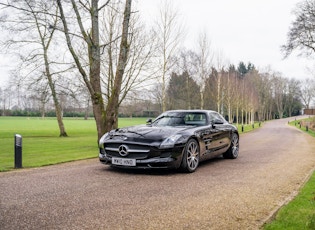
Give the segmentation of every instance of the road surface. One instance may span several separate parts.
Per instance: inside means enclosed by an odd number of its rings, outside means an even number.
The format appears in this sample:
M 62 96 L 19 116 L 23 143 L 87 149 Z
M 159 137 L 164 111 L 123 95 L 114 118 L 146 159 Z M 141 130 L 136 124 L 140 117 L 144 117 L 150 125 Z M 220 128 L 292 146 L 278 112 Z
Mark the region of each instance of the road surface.
M 287 125 L 288 119 L 266 122 L 261 128 L 249 133 L 240 135 L 240 151 L 239 158 L 235 160 L 215 159 L 201 164 L 195 173 L 187 174 L 174 171 L 134 171 L 118 170 L 101 164 L 95 159 L 81 161 L 33 169 L 25 169 L 8 172 L 0 173 L 0 229 L 153 229 L 257 229 L 284 203 L 294 196 L 311 173 L 315 166 L 315 142 L 313 138 Z

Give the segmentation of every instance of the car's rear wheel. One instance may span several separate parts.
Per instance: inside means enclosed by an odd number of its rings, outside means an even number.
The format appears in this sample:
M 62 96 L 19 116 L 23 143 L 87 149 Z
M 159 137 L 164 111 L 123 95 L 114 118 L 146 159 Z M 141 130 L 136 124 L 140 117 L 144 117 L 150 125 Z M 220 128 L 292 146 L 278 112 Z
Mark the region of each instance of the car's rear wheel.
M 229 148 L 223 155 L 224 158 L 229 159 L 236 159 L 238 157 L 239 149 L 239 136 L 235 133 L 233 133 L 231 139 L 231 144 Z
M 196 170 L 199 164 L 200 154 L 199 146 L 196 140 L 192 139 L 190 139 L 187 143 L 184 150 L 183 155 L 182 164 L 181 162 L 181 167 L 184 171 L 192 173 L 193 172 Z

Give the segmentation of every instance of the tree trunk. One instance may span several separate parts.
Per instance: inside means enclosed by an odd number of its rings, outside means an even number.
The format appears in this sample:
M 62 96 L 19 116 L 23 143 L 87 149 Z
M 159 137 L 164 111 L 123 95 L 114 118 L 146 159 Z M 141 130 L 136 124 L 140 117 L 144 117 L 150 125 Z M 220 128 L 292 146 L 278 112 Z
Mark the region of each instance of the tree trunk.
M 244 110 L 242 109 L 241 115 L 242 121 L 242 125 L 244 125 Z
M 186 99 L 187 107 L 190 111 L 191 107 L 191 101 L 190 96 L 191 94 L 189 84 L 189 76 L 187 73 L 186 80 L 186 92 L 187 94 Z
M 236 124 L 238 127 L 239 123 L 239 108 L 237 105 L 236 112 Z
M 85 110 L 84 120 L 88 120 L 89 114 L 89 110 L 90 100 L 88 100 Z
M 114 82 L 114 86 L 106 108 L 106 113 L 104 114 L 105 120 L 105 130 L 109 131 L 110 130 L 118 127 L 118 116 L 119 100 L 119 96 L 121 89 L 122 81 L 123 77 L 128 56 L 129 49 L 128 38 L 129 23 L 131 12 L 131 4 L 132 0 L 126 0 L 125 6 L 123 23 L 122 34 L 118 64 L 117 68 Z
M 204 92 L 205 91 L 201 90 L 200 95 L 201 100 L 200 105 L 200 109 L 204 109 Z
M 59 134 L 60 137 L 66 137 L 68 136 L 66 132 L 64 124 L 62 118 L 62 113 L 61 108 L 57 95 L 55 88 L 54 82 L 53 82 L 49 67 L 49 65 L 47 53 L 47 49 L 44 45 L 44 53 L 45 69 L 46 69 L 45 71 L 49 86 L 50 87 L 54 103 L 56 115 L 57 120 L 60 133 Z
M 90 90 L 94 117 L 95 119 L 98 135 L 98 141 L 106 131 L 104 124 L 105 119 L 104 118 L 104 103 L 102 95 L 100 75 L 100 54 L 99 33 L 98 4 L 98 0 L 91 0 L 91 38 L 92 42 L 88 43 L 88 50 L 90 63 L 89 64 L 90 68 L 89 75 L 89 80 L 93 89 L 92 93 Z
M 217 93 L 216 97 L 217 96 L 216 100 L 217 106 L 217 112 L 220 113 L 221 99 L 221 94 L 220 96 L 221 92 L 221 73 L 218 73 L 217 86 Z

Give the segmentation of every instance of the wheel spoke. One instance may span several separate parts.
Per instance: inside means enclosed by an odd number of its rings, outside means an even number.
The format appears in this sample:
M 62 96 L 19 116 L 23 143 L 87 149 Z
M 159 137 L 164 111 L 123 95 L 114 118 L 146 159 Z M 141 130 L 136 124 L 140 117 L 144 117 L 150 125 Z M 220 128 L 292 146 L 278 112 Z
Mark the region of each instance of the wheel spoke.
M 199 164 L 199 159 L 200 155 L 199 150 L 199 146 L 197 141 L 193 139 L 190 140 L 189 139 L 184 150 L 183 155 L 182 163 L 181 167 L 186 170 L 184 171 L 190 172 L 194 172 L 198 166 Z
M 198 166 L 199 161 L 198 154 L 199 156 L 198 147 L 193 141 L 192 144 L 191 142 L 187 149 L 187 164 L 189 168 L 193 170 Z
M 232 146 L 232 152 L 233 156 L 237 156 L 238 155 L 239 145 L 238 139 L 237 135 L 233 135 Z
M 196 167 L 197 163 L 197 159 L 195 158 L 191 158 L 191 159 L 188 163 L 190 168 L 192 168 L 192 169 Z

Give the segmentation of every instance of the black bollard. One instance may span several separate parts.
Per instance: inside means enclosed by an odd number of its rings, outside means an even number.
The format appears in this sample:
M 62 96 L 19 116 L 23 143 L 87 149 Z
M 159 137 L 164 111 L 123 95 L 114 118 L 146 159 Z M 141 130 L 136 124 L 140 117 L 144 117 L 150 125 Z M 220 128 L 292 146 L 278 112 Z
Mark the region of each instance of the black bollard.
M 22 168 L 22 136 L 18 134 L 15 134 L 15 168 Z

